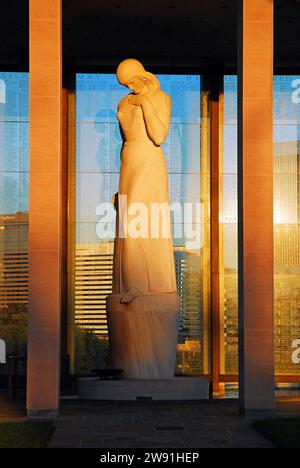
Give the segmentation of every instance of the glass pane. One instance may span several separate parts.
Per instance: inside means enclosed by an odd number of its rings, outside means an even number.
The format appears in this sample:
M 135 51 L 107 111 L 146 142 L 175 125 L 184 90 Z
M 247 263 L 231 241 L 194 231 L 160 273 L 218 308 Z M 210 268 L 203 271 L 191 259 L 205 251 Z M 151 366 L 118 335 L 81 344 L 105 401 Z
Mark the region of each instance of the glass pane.
M 277 374 L 300 374 L 299 365 L 292 363 L 293 341 L 300 337 L 300 286 L 299 282 L 300 264 L 300 233 L 299 229 L 300 201 L 299 184 L 300 180 L 299 159 L 300 123 L 299 76 L 275 76 L 274 81 L 274 208 L 274 219 L 275 301 L 276 341 L 275 356 L 276 370 Z
M 74 300 L 76 330 L 76 371 L 81 372 L 90 371 L 92 363 L 97 362 L 96 349 L 103 351 L 102 361 L 93 367 L 105 366 L 107 355 L 107 330 L 105 308 L 105 297 L 111 292 L 113 245 L 115 230 L 115 211 L 108 208 L 107 213 L 99 212 L 100 203 L 110 203 L 113 195 L 118 189 L 121 147 L 122 143 L 116 113 L 118 103 L 129 91 L 119 85 L 114 74 L 77 74 L 76 79 L 76 221 L 75 237 Z M 178 290 L 181 298 L 181 311 L 178 350 L 177 372 L 187 374 L 209 373 L 209 227 L 209 163 L 207 159 L 207 141 L 201 146 L 207 123 L 201 128 L 201 105 L 207 107 L 200 90 L 200 76 L 180 75 L 158 75 L 162 87 L 172 98 L 172 117 L 169 135 L 163 146 L 167 162 L 171 203 L 174 210 L 172 214 L 175 258 Z M 192 203 L 191 217 L 184 218 L 183 213 L 175 204 Z M 195 203 L 199 205 L 196 219 Z M 91 342 L 91 347 L 82 345 Z
M 16 73 L 0 72 L 0 121 L 5 122 L 29 122 L 29 75 L 26 73 Z
M 300 335 L 300 287 L 299 283 L 300 263 L 300 233 L 299 229 L 300 211 L 300 182 L 299 159 L 300 124 L 300 76 L 274 76 L 274 273 L 275 295 L 274 299 L 275 315 L 275 361 L 277 374 L 299 374 L 299 365 L 292 363 L 293 343 Z M 224 309 L 221 313 L 221 317 L 224 321 L 224 338 L 221 343 L 222 354 L 222 371 L 229 373 L 237 372 L 237 338 L 238 334 L 237 315 L 237 229 L 225 224 L 221 227 L 223 234 L 223 263 L 222 270 L 224 277 L 222 294 L 224 301 Z M 236 173 L 237 161 L 237 78 L 232 76 L 224 76 L 224 173 Z M 224 175 L 221 179 L 221 210 L 224 224 L 236 220 L 236 203 L 232 204 L 236 197 L 236 183 L 234 176 Z
M 116 173 L 77 173 L 76 182 L 76 194 L 77 198 L 76 209 L 76 218 L 77 222 L 95 222 L 98 218 L 98 205 L 100 210 L 100 204 L 106 202 L 111 205 L 112 195 L 118 192 L 118 183 L 119 175 Z M 111 217 L 114 212 L 112 205 L 109 210 Z
M 238 371 L 238 287 L 237 238 L 238 222 L 237 203 L 237 76 L 224 76 L 224 105 L 223 124 L 220 128 L 222 141 L 221 142 L 220 167 L 220 198 L 219 202 L 220 214 L 220 292 L 221 298 L 220 303 L 224 305 L 220 310 L 220 323 L 222 324 L 220 350 L 221 348 L 221 374 L 236 374 Z
M 1 194 L 0 203 L 0 212 L 3 214 L 11 214 L 19 212 L 19 172 L 0 172 L 0 190 Z
M 120 169 L 120 154 L 122 142 L 119 129 L 119 125 L 115 123 L 111 123 L 107 122 L 103 123 L 95 122 L 97 123 L 77 123 L 76 128 L 76 132 L 77 172 L 108 172 L 106 173 L 114 172 L 118 173 Z
M 22 356 L 26 354 L 27 338 L 28 279 L 28 185 L 29 181 L 28 170 L 28 73 L 0 73 L 0 338 L 5 340 L 7 347 L 7 353 L 13 353 Z M 5 372 L 2 367 L 0 372 Z

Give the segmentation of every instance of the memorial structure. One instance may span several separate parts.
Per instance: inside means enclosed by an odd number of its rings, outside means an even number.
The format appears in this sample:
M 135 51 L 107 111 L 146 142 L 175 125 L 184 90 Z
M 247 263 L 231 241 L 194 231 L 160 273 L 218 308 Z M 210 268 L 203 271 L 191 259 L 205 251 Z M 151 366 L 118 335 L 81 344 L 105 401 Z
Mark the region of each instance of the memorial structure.
M 149 1 L 114 2 L 54 0 L 11 0 L 1 5 L 3 40 L 0 45 L 0 245 L 1 300 L 0 337 L 6 344 L 6 357 L 13 352 L 27 361 L 27 409 L 29 415 L 54 417 L 59 409 L 61 388 L 77 376 L 89 373 L 93 368 L 108 368 L 107 353 L 111 354 L 113 366 L 124 369 L 124 379 L 104 384 L 108 396 L 113 386 L 129 398 L 148 397 L 150 389 L 153 398 L 201 398 L 210 385 L 212 395 L 220 395 L 228 385 L 238 387 L 241 412 L 250 413 L 273 413 L 275 385 L 300 382 L 300 365 L 292 360 L 294 343 L 300 338 L 299 167 L 299 137 L 300 133 L 298 28 L 300 17 L 299 2 L 277 0 L 213 0 L 209 2 Z M 199 221 L 188 227 L 198 229 L 200 242 L 192 248 L 187 234 L 169 234 L 169 193 L 171 202 L 201 207 Z M 101 203 L 108 203 L 119 223 L 116 227 L 113 214 L 109 220 L 109 235 L 99 241 L 98 230 L 104 224 L 97 210 Z M 148 229 L 153 223 L 152 204 L 164 204 L 167 223 L 152 236 Z M 205 381 L 205 392 L 199 388 L 192 395 L 187 388 L 195 377 Z M 190 224 L 183 219 L 172 223 L 173 232 Z M 0 384 L 5 384 L 7 367 L 1 365 Z M 146 211 L 146 217 L 141 229 L 135 220 Z M 111 198 L 118 191 L 113 212 Z

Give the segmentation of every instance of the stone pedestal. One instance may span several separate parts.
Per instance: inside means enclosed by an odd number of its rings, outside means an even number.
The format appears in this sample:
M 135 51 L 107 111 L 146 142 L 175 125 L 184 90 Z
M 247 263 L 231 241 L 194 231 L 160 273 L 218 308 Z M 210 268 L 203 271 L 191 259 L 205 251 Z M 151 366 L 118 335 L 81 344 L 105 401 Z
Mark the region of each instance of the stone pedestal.
M 195 400 L 208 399 L 209 393 L 209 387 L 208 380 L 204 377 L 177 377 L 167 380 L 145 380 L 131 379 L 109 380 L 100 380 L 96 377 L 90 377 L 88 378 L 82 378 L 78 379 L 78 395 L 80 400 L 92 400 L 141 401 L 172 401 Z
M 180 304 L 177 292 L 172 294 L 150 295 L 137 296 L 130 304 L 120 304 L 121 295 L 110 295 L 107 299 L 107 314 L 111 359 L 111 364 L 113 368 L 123 369 L 123 378 L 140 379 L 170 379 L 174 378 L 176 359 L 176 347 L 178 335 L 178 324 Z

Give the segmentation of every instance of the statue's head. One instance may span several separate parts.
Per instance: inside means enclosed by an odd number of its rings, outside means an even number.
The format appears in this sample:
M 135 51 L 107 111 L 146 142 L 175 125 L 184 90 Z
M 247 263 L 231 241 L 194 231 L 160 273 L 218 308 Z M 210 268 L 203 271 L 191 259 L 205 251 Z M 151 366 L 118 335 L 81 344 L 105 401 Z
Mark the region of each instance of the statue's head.
M 121 62 L 118 66 L 116 74 L 118 79 L 119 83 L 126 86 L 130 89 L 136 94 L 138 94 L 144 90 L 146 85 L 149 90 L 159 89 L 159 82 L 157 78 L 151 73 L 146 71 L 143 66 L 138 60 L 134 59 L 126 59 Z

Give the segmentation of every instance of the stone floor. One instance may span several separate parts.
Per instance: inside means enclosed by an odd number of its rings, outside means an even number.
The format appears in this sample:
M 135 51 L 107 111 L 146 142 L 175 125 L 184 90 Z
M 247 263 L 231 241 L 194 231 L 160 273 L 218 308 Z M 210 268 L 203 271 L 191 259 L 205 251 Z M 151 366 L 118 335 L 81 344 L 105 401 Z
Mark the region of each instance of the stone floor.
M 135 448 L 238 448 L 273 448 L 272 444 L 265 439 L 251 427 L 251 419 L 240 417 L 238 413 L 238 402 L 233 400 L 219 400 L 212 402 L 169 403 L 147 402 L 118 403 L 106 402 L 86 403 L 72 400 L 63 400 L 59 417 L 56 422 L 56 429 L 48 447 Z M 9 402 L 4 394 L 0 393 L 0 421 L 17 420 L 25 419 L 26 415 L 24 403 L 20 402 Z M 296 397 L 277 398 L 276 416 L 283 417 L 300 417 L 300 396 Z
M 146 402 L 118 403 L 107 402 L 90 404 L 84 403 L 68 402 L 62 406 L 56 429 L 48 447 L 107 448 L 273 448 L 272 444 L 251 428 L 251 420 L 239 416 L 237 402 L 223 401 L 218 401 L 213 403 L 207 402 L 171 403 Z

